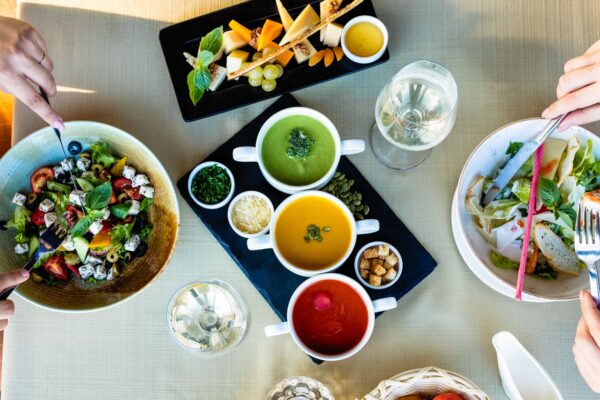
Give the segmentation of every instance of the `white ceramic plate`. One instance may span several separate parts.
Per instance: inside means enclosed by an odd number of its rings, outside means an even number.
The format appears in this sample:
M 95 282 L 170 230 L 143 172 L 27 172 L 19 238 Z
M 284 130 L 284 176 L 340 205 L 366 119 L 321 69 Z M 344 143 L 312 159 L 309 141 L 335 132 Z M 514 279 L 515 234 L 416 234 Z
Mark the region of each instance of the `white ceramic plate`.
M 478 232 L 466 210 L 464 199 L 468 188 L 477 176 L 488 176 L 498 169 L 505 159 L 505 152 L 511 141 L 528 141 L 545 126 L 546 121 L 542 119 L 529 119 L 512 123 L 497 130 L 484 139 L 473 151 L 464 166 L 460 176 L 457 189 L 458 209 L 458 234 L 454 234 L 457 244 L 473 256 L 474 260 L 470 262 L 465 260 L 472 270 L 471 264 L 479 266 L 474 269 L 488 271 L 494 282 L 493 288 L 509 287 L 513 297 L 517 278 L 517 272 L 513 270 L 504 270 L 494 267 L 489 258 L 489 254 L 492 247 Z M 547 280 L 533 276 L 527 276 L 524 285 L 524 294 L 548 301 L 561 301 L 576 300 L 580 290 L 589 288 L 589 280 L 586 271 L 582 271 L 578 277 L 573 277 L 560 274 L 557 280 Z M 600 139 L 592 133 L 580 127 L 573 127 L 566 131 L 553 133 L 552 137 L 563 139 L 567 139 L 576 134 L 582 143 L 592 138 L 594 148 L 594 155 L 600 159 Z

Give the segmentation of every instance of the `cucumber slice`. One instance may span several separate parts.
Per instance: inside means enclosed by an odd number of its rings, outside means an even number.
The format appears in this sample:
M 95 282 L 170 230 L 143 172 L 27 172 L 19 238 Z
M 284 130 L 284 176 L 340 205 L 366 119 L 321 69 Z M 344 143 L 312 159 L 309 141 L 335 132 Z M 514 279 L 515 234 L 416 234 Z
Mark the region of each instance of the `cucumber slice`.
M 88 181 L 82 178 L 76 178 L 77 183 L 81 188 L 84 192 L 88 192 L 94 189 L 94 185 Z
M 74 237 L 73 240 L 76 252 L 79 258 L 84 263 L 89 249 L 89 243 L 85 238 L 81 237 Z
M 29 251 L 28 256 L 29 258 L 33 257 L 34 253 L 36 252 L 39 247 L 39 239 L 35 236 L 31 238 L 29 244 Z

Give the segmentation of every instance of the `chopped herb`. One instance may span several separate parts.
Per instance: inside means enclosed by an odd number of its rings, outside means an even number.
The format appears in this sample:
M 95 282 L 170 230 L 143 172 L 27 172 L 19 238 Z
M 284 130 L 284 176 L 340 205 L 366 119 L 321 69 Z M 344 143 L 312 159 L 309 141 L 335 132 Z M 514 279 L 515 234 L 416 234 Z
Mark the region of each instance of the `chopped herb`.
M 203 203 L 208 204 L 216 204 L 224 200 L 230 194 L 232 183 L 230 177 L 225 169 L 217 165 L 212 165 L 199 171 L 193 179 L 191 191 L 194 196 Z
M 292 158 L 305 159 L 310 153 L 310 148 L 315 142 L 314 140 L 307 136 L 303 130 L 299 128 L 294 128 L 291 133 L 289 139 L 289 146 L 287 150 L 287 155 Z
M 506 151 L 506 154 L 510 156 L 511 158 L 515 156 L 518 151 L 523 147 L 524 143 L 520 142 L 510 142 L 510 144 Z

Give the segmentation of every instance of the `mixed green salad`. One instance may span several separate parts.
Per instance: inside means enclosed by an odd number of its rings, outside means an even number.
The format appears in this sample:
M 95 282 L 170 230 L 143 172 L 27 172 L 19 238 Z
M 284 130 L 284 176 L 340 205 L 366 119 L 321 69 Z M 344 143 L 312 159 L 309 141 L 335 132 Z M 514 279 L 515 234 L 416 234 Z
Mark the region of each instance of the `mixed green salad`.
M 573 249 L 574 237 L 574 224 L 576 220 L 576 208 L 585 193 L 600 187 L 600 160 L 596 160 L 593 154 L 592 140 L 582 143 L 574 136 L 567 140 L 549 139 L 545 142 L 539 176 L 530 242 L 526 244 L 528 248 L 527 267 L 526 272 L 547 279 L 556 279 L 559 273 L 578 275 L 581 268 Z M 489 258 L 497 268 L 518 270 L 526 224 L 528 207 L 532 181 L 534 161 L 532 156 L 521 168 L 511 181 L 498 195 L 495 200 L 485 207 L 481 207 L 481 199 L 496 175 L 485 177 L 479 176 L 468 190 L 466 198 L 466 208 L 483 237 L 493 246 Z M 511 142 L 506 151 L 506 161 L 513 157 L 524 143 Z
M 153 228 L 148 217 L 155 191 L 147 176 L 138 172 L 128 164 L 128 156 L 118 157 L 105 142 L 98 142 L 91 145 L 89 150 L 81 153 L 75 158 L 68 158 L 55 165 L 38 168 L 30 177 L 31 193 L 15 193 L 13 202 L 16 206 L 13 218 L 4 226 L 14 229 L 16 245 L 14 250 L 26 260 L 32 256 L 39 246 L 39 236 L 44 229 L 56 223 L 62 224 L 69 229 L 69 234 L 57 251 L 43 255 L 34 267 L 31 276 L 37 282 L 53 285 L 72 279 L 80 279 L 89 284 L 116 279 L 133 258 L 144 255 L 148 247 L 147 242 Z M 72 184 L 71 173 L 77 187 Z

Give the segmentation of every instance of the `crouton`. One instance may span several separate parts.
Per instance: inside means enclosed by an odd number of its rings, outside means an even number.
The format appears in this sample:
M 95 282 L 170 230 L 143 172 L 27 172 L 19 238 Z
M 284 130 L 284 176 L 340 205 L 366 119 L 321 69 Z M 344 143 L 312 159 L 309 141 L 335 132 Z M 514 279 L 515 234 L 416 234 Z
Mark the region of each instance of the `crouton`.
M 384 274 L 388 271 L 380 264 L 376 264 L 371 270 L 371 272 L 379 276 L 385 275 Z
M 371 267 L 369 260 L 366 259 L 361 257 L 359 265 L 359 269 L 364 269 L 369 270 Z
M 369 277 L 369 283 L 374 286 L 380 286 L 381 284 L 382 279 L 381 277 L 374 274 L 371 274 Z
M 360 269 L 360 274 L 363 279 L 368 279 L 370 274 L 370 270 L 368 269 Z
M 389 268 L 383 277 L 383 281 L 388 282 L 390 282 L 395 279 L 395 278 L 397 274 L 396 270 L 393 268 Z
M 391 253 L 385 258 L 386 263 L 391 265 L 394 266 L 397 264 L 399 259 L 398 258 L 396 254 L 392 253 Z
M 363 257 L 366 259 L 370 259 L 379 257 L 378 256 L 378 250 L 376 247 L 373 247 L 366 249 L 363 254 Z
M 378 246 L 378 255 L 381 257 L 386 257 L 390 254 L 389 247 L 387 244 L 382 244 Z

